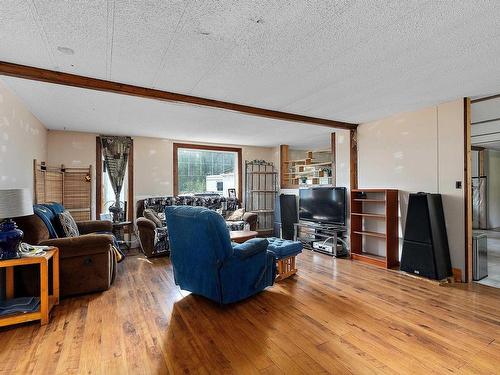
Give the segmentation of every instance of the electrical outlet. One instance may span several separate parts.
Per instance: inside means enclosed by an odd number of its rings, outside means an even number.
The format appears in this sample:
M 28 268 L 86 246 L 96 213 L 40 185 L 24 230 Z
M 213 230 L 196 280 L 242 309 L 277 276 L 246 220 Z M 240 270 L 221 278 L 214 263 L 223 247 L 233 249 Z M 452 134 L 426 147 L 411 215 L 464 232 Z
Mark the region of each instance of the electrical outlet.
M 462 181 L 456 181 L 456 189 L 462 189 Z

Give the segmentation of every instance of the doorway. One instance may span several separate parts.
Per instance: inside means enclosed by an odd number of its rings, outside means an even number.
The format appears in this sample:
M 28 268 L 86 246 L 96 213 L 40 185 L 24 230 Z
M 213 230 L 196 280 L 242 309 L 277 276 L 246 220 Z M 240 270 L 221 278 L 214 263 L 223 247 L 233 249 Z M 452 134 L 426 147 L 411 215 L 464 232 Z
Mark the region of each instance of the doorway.
M 473 253 L 472 260 L 473 280 L 478 283 L 493 287 L 500 288 L 500 95 L 480 98 L 471 101 L 471 155 L 472 201 Z

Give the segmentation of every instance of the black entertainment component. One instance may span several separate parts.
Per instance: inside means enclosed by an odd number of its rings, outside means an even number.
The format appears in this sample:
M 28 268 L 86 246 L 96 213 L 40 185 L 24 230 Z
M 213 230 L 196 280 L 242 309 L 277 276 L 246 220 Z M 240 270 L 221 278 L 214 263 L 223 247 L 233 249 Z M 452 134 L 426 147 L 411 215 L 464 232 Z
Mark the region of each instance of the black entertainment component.
M 346 221 L 346 187 L 318 187 L 316 188 L 311 188 L 299 189 L 299 219 L 302 220 L 325 224 L 345 225 Z
M 276 195 L 275 199 L 274 210 L 274 214 L 273 233 L 274 237 L 280 238 L 281 236 L 281 210 L 280 199 L 281 201 L 280 195 Z
M 294 236 L 294 224 L 298 222 L 297 213 L 297 199 L 296 195 L 290 194 L 280 194 L 279 199 L 279 207 L 281 223 L 281 238 L 285 239 L 292 240 Z
M 409 199 L 401 262 L 400 270 L 437 280 L 442 280 L 452 275 L 451 263 L 441 194 L 420 193 L 415 194 L 410 194 Z

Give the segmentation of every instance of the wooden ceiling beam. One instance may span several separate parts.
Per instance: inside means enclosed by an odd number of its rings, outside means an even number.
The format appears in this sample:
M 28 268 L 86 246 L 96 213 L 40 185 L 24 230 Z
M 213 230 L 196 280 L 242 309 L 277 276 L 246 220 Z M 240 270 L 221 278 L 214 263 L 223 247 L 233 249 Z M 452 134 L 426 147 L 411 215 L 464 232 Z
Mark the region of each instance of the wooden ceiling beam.
M 100 91 L 171 102 L 183 103 L 200 106 L 226 110 L 238 112 L 243 114 L 274 119 L 322 126 L 340 129 L 356 129 L 357 125 L 349 123 L 297 114 L 278 111 L 222 101 L 143 87 L 115 82 L 88 77 L 45 69 L 0 61 L 0 75 L 8 76 L 51 83 L 56 84 Z

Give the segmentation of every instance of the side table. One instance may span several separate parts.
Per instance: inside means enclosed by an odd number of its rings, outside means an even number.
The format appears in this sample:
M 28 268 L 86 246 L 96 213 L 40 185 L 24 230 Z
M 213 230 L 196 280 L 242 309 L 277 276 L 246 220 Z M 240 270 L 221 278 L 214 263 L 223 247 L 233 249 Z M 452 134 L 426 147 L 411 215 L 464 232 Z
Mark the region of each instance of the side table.
M 128 232 L 131 236 L 130 226 L 132 225 L 132 221 L 125 221 L 123 222 L 113 222 L 113 233 L 120 246 L 120 249 L 123 245 L 128 251 L 130 249 L 130 245 L 131 241 L 126 241 L 125 238 L 125 229 L 126 227 Z
M 0 327 L 10 325 L 36 320 L 40 320 L 41 325 L 47 324 L 49 320 L 49 313 L 54 306 L 59 304 L 59 249 L 54 247 L 45 252 L 44 256 L 30 257 L 25 257 L 0 261 L 0 268 L 6 268 L 6 299 L 14 298 L 14 267 L 35 264 L 39 265 L 40 269 L 40 307 L 39 311 L 28 313 L 20 313 L 7 315 L 0 318 Z M 49 287 L 48 283 L 49 277 L 48 267 L 50 258 L 52 261 L 52 295 L 49 295 Z
M 230 237 L 231 241 L 238 243 L 242 243 L 250 239 L 257 237 L 259 233 L 255 231 L 230 231 Z

